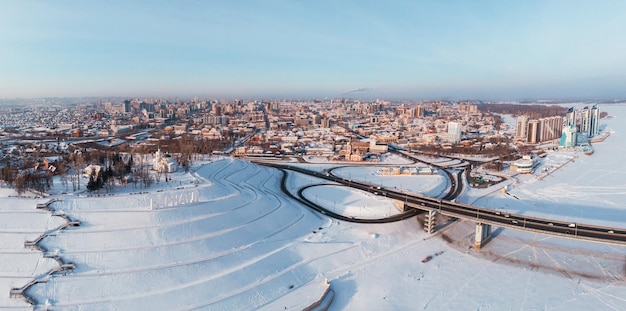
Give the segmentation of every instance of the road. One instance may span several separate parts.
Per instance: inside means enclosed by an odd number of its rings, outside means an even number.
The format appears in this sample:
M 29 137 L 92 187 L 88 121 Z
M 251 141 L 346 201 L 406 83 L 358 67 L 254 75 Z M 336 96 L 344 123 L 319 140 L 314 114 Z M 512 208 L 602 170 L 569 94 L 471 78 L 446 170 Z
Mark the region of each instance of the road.
M 401 219 L 355 219 L 334 213 L 318 206 L 307 200 L 299 198 L 297 199 L 313 209 L 329 216 L 347 221 L 371 223 L 377 223 L 395 221 L 414 216 L 418 213 L 413 211 L 427 211 L 434 210 L 443 215 L 490 225 L 535 233 L 611 244 L 626 245 L 626 229 L 605 227 L 588 224 L 580 224 L 551 219 L 519 215 L 455 202 L 445 199 L 432 198 L 416 194 L 410 194 L 359 181 L 342 178 L 326 173 L 312 171 L 299 167 L 276 163 L 256 162 L 259 164 L 284 170 L 290 170 L 379 195 L 385 196 L 392 199 L 404 201 L 406 206 L 413 209 L 397 216 Z M 283 184 L 283 191 L 287 190 Z
M 281 180 L 281 191 L 293 199 L 320 213 L 339 220 L 357 223 L 386 223 L 399 221 L 416 216 L 418 214 L 422 212 L 417 209 L 411 209 L 403 213 L 384 218 L 374 219 L 365 219 L 347 216 L 333 212 L 318 205 L 305 198 L 301 193 L 307 188 L 313 186 L 319 186 L 317 185 L 312 185 L 301 188 L 298 192 L 298 196 L 293 195 L 287 188 L 286 184 L 287 178 L 286 170 L 290 169 L 273 165 L 271 163 L 257 162 L 259 164 L 276 168 L 283 172 L 283 176 Z M 307 172 L 311 173 L 311 171 L 305 170 Z M 323 173 L 322 176 L 326 176 Z

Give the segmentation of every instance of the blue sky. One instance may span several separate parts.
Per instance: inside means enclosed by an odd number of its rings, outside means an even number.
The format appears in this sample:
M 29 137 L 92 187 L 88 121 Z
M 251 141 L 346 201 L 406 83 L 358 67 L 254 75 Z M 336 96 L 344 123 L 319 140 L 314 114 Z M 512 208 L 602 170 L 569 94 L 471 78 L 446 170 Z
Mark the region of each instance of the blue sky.
M 300 1 L 62 1 L 0 1 L 0 98 L 59 96 L 144 96 L 259 97 L 338 97 L 350 90 L 363 89 L 367 92 L 351 92 L 346 96 L 382 98 L 433 98 L 520 99 L 527 98 L 626 97 L 626 1 Z

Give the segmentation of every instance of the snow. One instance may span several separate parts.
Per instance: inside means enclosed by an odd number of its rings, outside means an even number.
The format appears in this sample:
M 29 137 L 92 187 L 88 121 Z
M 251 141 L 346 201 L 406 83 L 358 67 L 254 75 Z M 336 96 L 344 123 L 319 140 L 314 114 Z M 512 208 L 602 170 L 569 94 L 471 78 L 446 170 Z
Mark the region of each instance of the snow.
M 376 166 L 370 166 L 366 167 L 342 167 L 331 171 L 337 176 L 350 179 L 364 181 L 385 188 L 391 188 L 396 190 L 405 191 L 422 194 L 428 196 L 439 197 L 446 191 L 449 186 L 445 177 L 439 174 L 427 175 L 381 175 L 378 173 L 382 167 Z
M 307 188 L 303 191 L 303 195 L 312 202 L 338 214 L 363 219 L 369 218 L 372 219 L 378 219 L 402 213 L 395 204 L 389 200 L 366 192 L 354 191 L 349 188 L 343 187 L 325 185 Z
M 511 200 L 511 196 L 499 193 L 495 195 L 467 202 L 477 205 L 509 210 L 518 213 L 535 216 L 558 219 L 581 223 L 589 223 L 606 226 L 625 227 L 626 216 L 623 198 L 626 193 L 626 168 L 620 156 L 626 152 L 625 136 L 626 126 L 619 119 L 626 117 L 626 107 L 619 105 L 604 105 L 600 109 L 606 109 L 613 118 L 609 120 L 601 120 L 609 123 L 606 130 L 613 132 L 609 138 L 603 142 L 594 144 L 595 153 L 589 157 L 579 152 L 557 151 L 550 151 L 536 171 L 535 175 L 516 175 L 512 184 L 508 186 L 508 192 L 520 200 Z M 543 172 L 544 167 L 548 172 Z
M 215 158 L 187 173 L 173 173 L 171 182 L 161 182 L 148 189 L 116 188 L 113 194 L 61 193 L 66 191 L 57 180 L 51 194 L 63 200 L 50 206 L 82 224 L 44 238 L 41 245 L 77 266 L 74 270 L 53 274 L 46 283 L 34 284 L 26 293 L 51 309 L 76 310 L 107 309 L 138 309 L 285 310 L 300 310 L 319 300 L 327 288 L 326 279 L 335 295 L 329 310 L 482 310 L 486 309 L 621 310 L 626 306 L 624 264 L 626 247 L 558 238 L 494 227 L 493 239 L 479 251 L 472 250 L 474 223 L 459 220 L 428 236 L 415 218 L 388 224 L 361 224 L 334 220 L 310 210 L 280 191 L 281 171 L 230 158 Z M 550 151 L 542 164 L 550 173 L 539 169 L 535 175 L 517 175 L 502 183 L 487 189 L 467 189 L 458 201 L 525 214 L 626 228 L 626 206 L 622 203 L 626 188 L 626 168 L 620 161 L 626 147 L 626 125 L 620 119 L 626 117 L 626 105 L 600 106 L 614 118 L 601 120 L 613 134 L 605 142 L 594 144 L 595 152 L 591 157 L 576 152 Z M 36 204 L 46 202 L 48 198 L 17 198 L 11 190 L 0 188 L 0 293 L 0 309 L 25 310 L 33 309 L 24 299 L 8 297 L 9 291 L 45 274 L 58 265 L 52 258 L 44 258 L 42 252 L 24 248 L 24 242 L 64 225 L 65 219 L 35 208 Z M 349 215 L 376 218 L 399 212 L 392 202 L 382 197 L 295 173 L 287 173 L 286 186 L 294 195 L 299 188 L 309 186 L 303 193 L 309 200 Z M 334 170 L 337 175 L 396 189 L 435 196 L 445 191 L 449 185 L 444 175 L 384 176 L 375 174 L 381 163 L 372 166 L 345 167 Z M 333 163 L 303 163 L 317 170 Z M 500 191 L 506 184 L 509 195 Z

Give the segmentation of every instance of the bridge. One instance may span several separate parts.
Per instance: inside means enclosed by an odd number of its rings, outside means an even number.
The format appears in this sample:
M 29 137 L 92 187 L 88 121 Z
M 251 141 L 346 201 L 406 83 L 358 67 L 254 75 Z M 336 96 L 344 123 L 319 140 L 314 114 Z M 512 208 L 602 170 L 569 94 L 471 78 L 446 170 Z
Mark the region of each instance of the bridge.
M 455 202 L 451 200 L 427 197 L 417 194 L 411 194 L 360 181 L 343 178 L 327 173 L 311 171 L 301 167 L 272 162 L 254 161 L 258 164 L 305 174 L 322 179 L 341 184 L 357 189 L 404 202 L 405 213 L 398 215 L 395 221 L 416 215 L 418 210 L 427 212 L 425 228 L 429 234 L 435 232 L 434 219 L 436 214 L 476 222 L 476 232 L 474 244 L 474 249 L 479 249 L 490 240 L 492 225 L 516 230 L 566 238 L 619 245 L 626 245 L 626 229 L 600 226 L 589 224 L 574 223 L 559 220 L 528 216 L 484 208 Z M 390 222 L 389 218 L 384 221 L 371 219 L 367 220 L 352 219 L 317 206 L 315 209 L 329 216 L 347 221 L 372 223 L 379 222 Z M 460 184 L 458 180 L 452 183 L 454 192 L 458 192 L 454 186 Z

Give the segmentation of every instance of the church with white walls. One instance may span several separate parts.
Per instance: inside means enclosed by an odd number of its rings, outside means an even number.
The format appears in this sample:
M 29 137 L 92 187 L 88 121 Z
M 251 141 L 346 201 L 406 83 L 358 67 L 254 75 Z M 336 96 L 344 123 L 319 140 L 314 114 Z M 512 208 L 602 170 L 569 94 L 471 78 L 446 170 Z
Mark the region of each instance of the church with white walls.
M 159 148 L 154 156 L 153 163 L 153 170 L 163 173 L 174 173 L 177 169 L 177 164 L 170 154 L 164 154 Z

